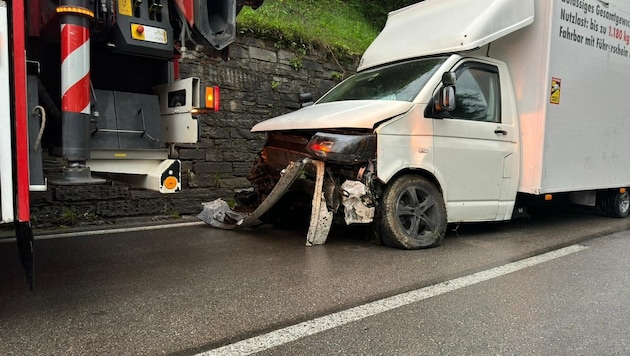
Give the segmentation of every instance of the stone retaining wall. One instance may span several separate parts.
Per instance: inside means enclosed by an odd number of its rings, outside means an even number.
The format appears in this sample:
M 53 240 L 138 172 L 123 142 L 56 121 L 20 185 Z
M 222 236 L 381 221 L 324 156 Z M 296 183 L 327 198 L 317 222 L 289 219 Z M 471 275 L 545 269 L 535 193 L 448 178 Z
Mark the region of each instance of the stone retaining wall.
M 182 163 L 182 192 L 175 194 L 161 194 L 156 192 L 134 189 L 125 185 L 111 183 L 103 185 L 81 186 L 50 186 L 47 192 L 32 193 L 32 219 L 35 226 L 46 227 L 103 223 L 112 223 L 132 219 L 170 219 L 185 215 L 196 215 L 201 209 L 201 203 L 219 198 L 230 199 L 236 189 L 250 187 L 245 177 L 256 154 L 264 144 L 265 136 L 250 133 L 250 128 L 260 121 L 292 111 L 299 108 L 298 93 L 311 92 L 316 99 L 345 77 L 354 72 L 355 65 L 347 63 L 341 65 L 332 54 L 324 51 L 312 50 L 307 53 L 279 48 L 273 43 L 249 37 L 239 37 L 230 48 L 230 60 L 226 62 L 209 58 L 200 52 L 188 51 L 180 64 L 180 76 L 184 78 L 192 76 L 199 77 L 202 85 L 219 85 L 221 89 L 221 111 L 202 115 L 200 141 L 196 144 L 176 145 L 176 154 Z M 51 177 L 60 172 L 59 160 L 47 159 L 48 172 Z

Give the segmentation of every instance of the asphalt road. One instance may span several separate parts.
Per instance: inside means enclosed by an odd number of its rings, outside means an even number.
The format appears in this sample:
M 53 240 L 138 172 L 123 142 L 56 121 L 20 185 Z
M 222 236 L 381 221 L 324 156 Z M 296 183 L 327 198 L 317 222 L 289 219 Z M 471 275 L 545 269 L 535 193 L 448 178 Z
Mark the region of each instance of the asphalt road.
M 589 246 L 584 250 L 532 267 L 406 305 L 265 350 L 261 354 L 389 354 L 450 353 L 547 354 L 566 343 L 564 350 L 588 353 L 628 353 L 627 345 L 619 340 L 605 342 L 607 336 L 629 331 L 623 324 L 629 313 L 620 300 L 628 286 L 626 233 L 599 238 L 630 229 L 630 219 L 608 219 L 589 209 L 550 210 L 531 219 L 509 223 L 454 226 L 440 248 L 406 252 L 368 243 L 364 228 L 334 228 L 326 246 L 305 247 L 305 229 L 262 228 L 238 231 L 221 231 L 202 225 L 165 229 L 92 235 L 36 241 L 36 291 L 28 293 L 14 244 L 0 242 L 0 354 L 31 355 L 70 354 L 195 354 L 227 345 L 393 296 L 419 290 L 568 246 Z M 572 344 L 581 334 L 598 342 Z M 609 328 L 597 328 L 605 320 L 612 320 Z M 562 322 L 558 328 L 552 329 L 558 317 Z M 606 305 L 608 295 L 617 301 Z M 565 331 L 575 336 L 561 339 Z
M 570 246 L 571 253 L 503 275 L 501 274 L 471 285 L 456 286 L 446 292 L 390 310 L 282 344 L 262 351 L 258 355 L 294 355 L 307 353 L 313 355 L 579 355 L 630 355 L 630 308 L 627 303 L 630 286 L 630 262 L 627 257 L 630 250 L 630 233 L 624 232 Z

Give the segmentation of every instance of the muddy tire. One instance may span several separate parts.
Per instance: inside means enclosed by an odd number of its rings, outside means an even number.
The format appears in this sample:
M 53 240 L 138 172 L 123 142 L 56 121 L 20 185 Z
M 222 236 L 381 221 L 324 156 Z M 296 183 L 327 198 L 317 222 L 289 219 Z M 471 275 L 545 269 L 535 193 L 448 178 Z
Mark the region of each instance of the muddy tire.
M 444 237 L 447 223 L 447 217 L 445 205 L 441 192 L 431 182 L 420 176 L 406 175 L 398 178 L 385 189 L 379 216 L 381 241 L 387 246 L 405 249 L 415 249 L 435 247 L 440 245 Z
M 628 216 L 630 212 L 630 193 L 627 191 L 623 193 L 616 191 L 604 192 L 599 201 L 599 205 L 606 215 L 611 217 L 618 218 L 624 218 Z

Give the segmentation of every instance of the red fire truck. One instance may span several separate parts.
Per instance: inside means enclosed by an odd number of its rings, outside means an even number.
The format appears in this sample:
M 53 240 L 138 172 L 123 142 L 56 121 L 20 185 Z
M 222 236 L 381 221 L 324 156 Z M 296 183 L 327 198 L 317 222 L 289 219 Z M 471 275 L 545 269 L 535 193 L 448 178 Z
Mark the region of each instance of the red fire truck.
M 0 224 L 14 224 L 19 253 L 31 288 L 33 277 L 33 235 L 30 222 L 30 191 L 47 189 L 49 181 L 42 168 L 42 151 L 61 157 L 64 164 L 63 175 L 49 182 L 61 185 L 101 183 L 103 177 L 166 193 L 180 191 L 180 162 L 170 155 L 176 143 L 195 143 L 198 138 L 198 113 L 217 109 L 218 87 L 201 88 L 198 78 L 179 79 L 178 59 L 191 51 L 187 46 L 225 58 L 227 47 L 235 38 L 235 17 L 243 6 L 259 7 L 263 0 L 0 0 Z

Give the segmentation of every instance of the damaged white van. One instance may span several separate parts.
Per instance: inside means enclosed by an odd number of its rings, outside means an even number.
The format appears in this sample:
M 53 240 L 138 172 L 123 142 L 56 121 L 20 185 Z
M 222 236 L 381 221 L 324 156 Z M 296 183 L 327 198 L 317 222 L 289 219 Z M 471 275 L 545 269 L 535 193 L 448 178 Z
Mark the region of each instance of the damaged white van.
M 630 80 L 630 2 L 622 0 L 427 0 L 391 13 L 382 32 L 364 53 L 357 74 L 342 82 L 309 107 L 256 124 L 251 131 L 268 133 L 268 140 L 249 176 L 255 188 L 254 200 L 262 202 L 261 212 L 235 224 L 247 225 L 274 206 L 285 192 L 308 192 L 306 202 L 312 205 L 311 222 L 307 244 L 323 243 L 334 216 L 342 215 L 346 223 L 372 223 L 377 236 L 388 246 L 410 249 L 438 246 L 442 241 L 448 223 L 510 220 L 519 206 L 533 199 L 566 199 L 578 204 L 600 206 L 609 216 L 626 217 L 630 210 L 630 102 L 626 85 Z M 299 194 L 287 193 L 289 203 L 300 204 Z

